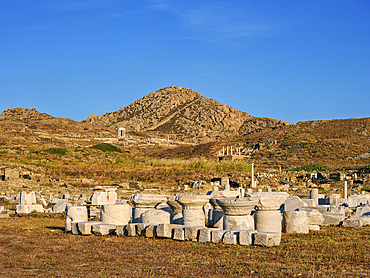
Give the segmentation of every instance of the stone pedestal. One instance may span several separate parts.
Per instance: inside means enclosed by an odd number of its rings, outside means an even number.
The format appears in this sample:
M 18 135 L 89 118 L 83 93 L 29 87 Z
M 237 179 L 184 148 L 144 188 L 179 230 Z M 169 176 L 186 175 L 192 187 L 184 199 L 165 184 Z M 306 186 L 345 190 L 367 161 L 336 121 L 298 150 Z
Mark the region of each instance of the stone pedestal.
M 146 225 L 153 225 L 166 224 L 170 224 L 170 213 L 167 212 L 162 210 L 151 209 L 141 214 L 141 220 L 140 222 Z
M 104 187 L 95 189 L 93 194 L 90 198 L 91 202 L 91 205 L 95 206 L 99 206 L 107 204 L 115 204 L 117 199 L 117 193 L 115 192 L 116 188 L 109 188 Z
M 210 194 L 212 197 L 209 201 L 213 208 L 209 213 L 208 224 L 209 227 L 219 228 L 223 229 L 223 219 L 224 213 L 223 209 L 219 206 L 216 200 L 218 199 L 225 198 L 235 198 L 239 195 L 239 191 L 215 191 Z
M 35 205 L 36 203 L 36 197 L 34 192 L 28 192 L 22 191 L 24 192 L 20 192 L 19 197 L 19 205 Z
M 255 224 L 257 232 L 268 233 L 281 233 L 282 229 L 282 216 L 279 210 L 281 206 L 289 196 L 289 194 L 285 192 L 273 192 L 269 193 L 267 192 L 265 193 L 257 194 L 260 198 L 260 203 L 261 204 L 257 205 L 257 210 L 255 214 Z
M 179 197 L 178 202 L 181 204 L 184 223 L 185 226 L 195 226 L 204 227 L 205 225 L 205 215 L 203 210 L 203 206 L 207 204 L 209 202 L 210 196 L 206 195 L 189 195 L 187 196 Z
M 175 197 L 170 197 L 167 201 L 168 206 L 172 209 L 172 212 L 170 218 L 170 223 L 172 224 L 176 224 L 183 225 L 183 219 L 182 210 L 182 206 L 177 202 L 177 198 Z
M 131 203 L 135 206 L 132 213 L 132 222 L 135 223 L 141 223 L 141 215 L 145 212 L 149 210 L 154 210 L 157 205 L 168 200 L 167 199 L 166 197 L 162 195 L 142 194 L 133 194 L 131 198 Z
M 69 206 L 66 211 L 65 226 L 65 231 L 67 232 L 71 231 L 72 226 L 71 223 L 74 222 L 87 222 L 88 220 L 87 207 L 85 206 Z
M 305 234 L 309 233 L 309 223 L 307 213 L 306 211 L 285 211 L 283 217 L 283 231 L 286 233 L 298 233 Z
M 125 225 L 129 223 L 131 214 L 131 206 L 127 204 L 123 204 L 119 205 L 103 205 L 100 212 L 100 221 L 104 223 L 106 223 L 118 225 Z
M 259 203 L 259 197 L 247 197 L 243 198 L 232 198 L 216 199 L 218 205 L 222 208 L 224 212 L 223 223 L 223 230 L 255 230 L 254 220 L 252 216 L 250 215 L 252 210 L 254 210 L 255 206 Z

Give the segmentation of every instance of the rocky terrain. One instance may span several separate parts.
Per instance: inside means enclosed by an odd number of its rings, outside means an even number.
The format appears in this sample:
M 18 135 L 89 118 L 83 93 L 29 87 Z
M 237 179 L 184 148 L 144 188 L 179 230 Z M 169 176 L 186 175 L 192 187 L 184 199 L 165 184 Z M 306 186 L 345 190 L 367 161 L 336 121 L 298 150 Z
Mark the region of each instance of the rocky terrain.
M 176 86 L 172 86 L 158 90 L 149 94 L 129 105 L 116 111 L 97 116 L 92 114 L 84 122 L 88 122 L 94 125 L 114 127 L 125 127 L 127 131 L 146 132 L 150 134 L 165 135 L 171 135 L 171 138 L 176 138 L 182 140 L 189 140 L 193 142 L 208 142 L 232 136 L 236 136 L 243 135 L 269 128 L 273 129 L 281 126 L 290 125 L 286 122 L 268 118 L 257 118 L 209 98 L 204 97 L 200 94 L 192 90 Z

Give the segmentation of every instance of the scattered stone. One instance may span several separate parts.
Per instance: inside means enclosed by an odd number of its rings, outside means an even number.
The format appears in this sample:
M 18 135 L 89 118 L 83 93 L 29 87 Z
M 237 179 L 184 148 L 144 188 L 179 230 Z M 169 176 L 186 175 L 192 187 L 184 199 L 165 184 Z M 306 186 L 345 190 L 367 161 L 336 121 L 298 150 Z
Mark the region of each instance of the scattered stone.
M 276 246 L 280 245 L 281 238 L 281 234 L 280 233 L 262 232 L 257 232 L 255 235 L 255 239 L 254 243 L 255 245 L 269 247 Z

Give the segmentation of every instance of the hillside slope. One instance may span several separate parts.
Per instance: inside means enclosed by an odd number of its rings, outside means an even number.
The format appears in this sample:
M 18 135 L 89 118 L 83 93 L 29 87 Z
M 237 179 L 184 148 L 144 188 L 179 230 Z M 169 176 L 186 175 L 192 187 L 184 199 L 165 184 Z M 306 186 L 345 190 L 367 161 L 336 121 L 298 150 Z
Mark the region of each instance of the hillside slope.
M 163 135 L 170 135 L 174 136 L 178 139 L 190 139 L 207 142 L 232 136 L 237 136 L 261 130 L 265 128 L 275 128 L 289 124 L 285 122 L 267 118 L 257 118 L 209 98 L 204 97 L 200 94 L 192 90 L 176 86 L 172 86 L 158 90 L 149 94 L 129 105 L 116 111 L 97 116 L 92 114 L 84 122 L 88 122 L 94 125 L 116 127 L 123 127 L 130 131 L 145 131 L 151 133 Z
M 278 129 L 268 129 L 223 141 L 197 145 L 198 146 L 183 146 L 169 150 L 158 152 L 152 155 L 163 158 L 184 157 L 215 156 L 222 147 L 233 146 L 234 148 L 241 148 L 243 154 L 249 161 L 258 163 L 259 165 L 292 167 L 312 163 L 320 163 L 334 167 L 338 167 L 352 165 L 369 165 L 370 161 L 370 118 L 363 118 L 359 119 L 345 119 L 322 121 L 314 121 L 300 122 L 296 124 L 284 126 Z

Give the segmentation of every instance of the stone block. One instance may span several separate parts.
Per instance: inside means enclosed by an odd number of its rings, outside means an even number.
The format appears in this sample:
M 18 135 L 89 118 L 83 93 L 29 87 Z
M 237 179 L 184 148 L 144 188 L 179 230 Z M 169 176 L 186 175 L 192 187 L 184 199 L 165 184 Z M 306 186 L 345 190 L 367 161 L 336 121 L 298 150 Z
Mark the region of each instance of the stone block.
M 358 227 L 362 227 L 363 225 L 363 224 L 360 218 L 353 218 L 355 219 L 349 218 L 351 219 L 347 219 L 342 222 L 342 226 L 345 227 L 351 228 Z
M 16 213 L 19 214 L 28 214 L 35 211 L 36 212 L 44 212 L 43 206 L 40 204 L 34 205 L 16 205 Z
M 78 222 L 72 222 L 71 225 L 71 230 L 72 234 L 77 235 L 79 234 L 78 226 Z
M 239 231 L 239 244 L 242 245 L 253 245 L 255 235 L 257 232 L 257 230 L 243 230 Z
M 136 226 L 136 234 L 139 236 L 143 236 L 145 233 L 146 224 L 142 223 L 137 223 Z
M 95 206 L 99 206 L 109 204 L 115 204 L 117 199 L 117 193 L 113 191 L 94 191 L 94 192 L 90 199 L 91 199 L 91 205 Z
M 92 233 L 96 234 L 97 235 L 104 235 L 113 234 L 116 230 L 116 225 L 112 224 L 108 224 L 103 223 L 99 224 L 93 224 L 92 227 Z
M 54 214 L 55 213 L 62 213 L 66 211 L 67 206 L 71 206 L 71 205 L 68 201 L 64 200 L 58 200 L 54 206 L 52 210 Z
M 126 236 L 126 228 L 125 230 L 126 225 L 116 225 L 115 235 L 116 234 L 118 236 Z
M 262 232 L 257 232 L 255 235 L 255 239 L 254 243 L 255 245 L 269 247 L 274 246 L 278 246 L 280 243 L 281 239 L 281 235 L 280 233 Z
M 305 234 L 309 233 L 309 224 L 308 220 L 307 213 L 306 211 L 285 211 L 283 215 L 283 231 L 286 233 L 296 233 Z
M 171 238 L 171 233 L 172 229 L 171 228 L 171 224 L 160 224 L 156 226 L 156 236 L 160 238 Z
M 318 225 L 309 225 L 309 230 L 312 231 L 319 231 L 320 230 L 320 226 Z
M 322 213 L 322 214 L 325 220 L 322 225 L 329 226 L 329 225 L 333 225 L 337 226 L 338 225 L 345 219 L 345 213 L 327 212 Z
M 224 230 L 212 230 L 211 233 L 211 239 L 213 243 L 217 243 L 221 242 L 224 235 L 226 231 Z
M 35 205 L 36 203 L 36 197 L 34 192 L 28 192 L 22 191 L 24 192 L 20 192 L 19 197 L 19 205 Z
M 212 232 L 213 230 L 217 230 L 219 229 L 209 228 L 204 228 L 199 230 L 199 242 L 211 242 L 212 238 Z
M 302 199 L 297 196 L 292 196 L 285 200 L 284 205 L 284 211 L 294 211 L 299 209 L 303 207 L 307 207 L 307 205 Z
M 197 241 L 198 240 L 199 232 L 200 228 L 201 229 L 205 227 L 199 226 L 197 227 L 185 227 L 185 240 L 193 241 Z
M 176 240 L 184 241 L 185 239 L 185 228 L 183 227 L 177 227 L 173 229 L 173 239 Z
M 125 225 L 125 235 L 128 236 L 134 236 L 138 235 L 136 233 L 136 227 L 137 223 L 133 224 L 129 224 Z
M 91 235 L 92 233 L 92 225 L 94 224 L 98 224 L 101 222 L 97 221 L 91 221 L 89 222 L 77 222 L 78 224 L 78 230 L 80 234 L 85 235 Z
M 145 212 L 141 214 L 141 220 L 140 222 L 145 224 L 148 225 L 170 224 L 170 222 L 171 214 L 163 210 L 151 209 L 153 210 L 148 210 Z
M 148 225 L 150 226 L 146 226 L 144 231 L 146 239 L 147 238 L 152 238 L 156 237 L 156 226 L 152 225 Z
M 305 209 L 300 209 L 301 212 L 301 210 L 307 212 L 307 214 L 309 225 L 322 225 L 325 220 L 322 214 L 316 209 L 312 208 L 309 208 Z
M 224 235 L 222 240 L 224 244 L 233 245 L 237 244 L 238 242 L 238 237 L 239 231 L 226 231 Z

